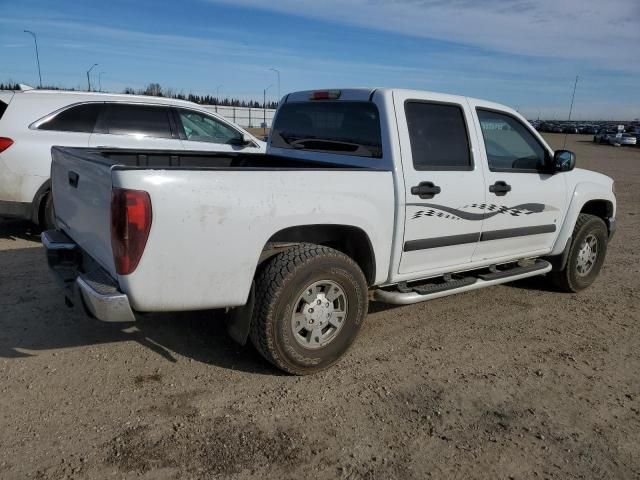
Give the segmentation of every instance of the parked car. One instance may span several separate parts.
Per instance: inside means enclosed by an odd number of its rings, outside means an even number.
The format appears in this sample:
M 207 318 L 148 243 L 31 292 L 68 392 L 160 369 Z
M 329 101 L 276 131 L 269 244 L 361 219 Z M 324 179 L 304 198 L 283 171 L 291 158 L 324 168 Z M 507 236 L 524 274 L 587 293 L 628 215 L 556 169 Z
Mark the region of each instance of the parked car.
M 625 133 L 619 133 L 615 135 L 609 135 L 607 139 L 610 145 L 636 145 L 636 138 L 633 134 Z
M 58 145 L 93 147 L 102 146 L 144 149 L 175 149 L 229 152 L 265 152 L 266 145 L 240 127 L 194 103 L 170 99 L 144 96 L 37 90 L 0 92 L 0 215 L 26 218 L 45 227 L 53 226 L 53 204 L 50 191 L 51 146 Z
M 289 373 L 306 374 L 326 369 L 337 361 L 354 341 L 366 315 L 369 297 L 392 304 L 409 304 L 543 274 L 563 290 L 575 293 L 591 285 L 600 271 L 615 224 L 616 201 L 611 178 L 575 167 L 575 156 L 567 150 L 553 150 L 519 113 L 505 106 L 476 99 L 428 92 L 390 89 L 349 89 L 298 92 L 287 95 L 277 111 L 266 155 L 213 154 L 204 162 L 198 153 L 53 147 L 52 183 L 60 229 L 42 233 L 50 266 L 62 281 L 67 298 L 101 320 L 133 322 L 139 313 L 229 308 L 228 331 L 241 344 L 249 338 L 267 360 Z M 177 156 L 173 169 L 165 169 L 166 157 Z
M 609 130 L 600 130 L 594 135 L 593 140 L 594 141 L 592 142 L 601 144 L 610 142 L 609 141 L 609 137 L 613 135 L 615 136 L 617 132 Z
M 577 127 L 573 125 L 566 125 L 562 127 L 562 129 L 563 133 L 574 134 L 580 133 Z

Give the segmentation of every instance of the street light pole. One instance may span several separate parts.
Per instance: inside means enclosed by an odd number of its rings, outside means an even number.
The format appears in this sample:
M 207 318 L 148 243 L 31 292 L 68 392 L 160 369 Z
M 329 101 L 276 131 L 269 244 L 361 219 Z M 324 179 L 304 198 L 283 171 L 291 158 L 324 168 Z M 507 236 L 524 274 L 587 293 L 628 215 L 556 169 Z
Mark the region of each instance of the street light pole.
M 220 88 L 224 85 L 221 84 L 216 87 L 216 100 L 218 103 L 219 105 L 220 101 L 219 92 Z
M 266 136 L 266 92 L 274 85 L 272 84 L 271 84 L 263 90 L 263 132 Z
M 97 64 L 93 64 L 87 72 L 88 92 L 89 91 L 90 93 L 91 89 L 90 74 L 90 73 L 98 64 L 96 63 Z
M 102 91 L 101 82 L 101 78 L 102 74 L 106 73 L 107 72 L 101 71 L 99 73 L 99 89 L 100 93 Z
M 42 81 L 40 65 L 39 58 L 39 54 L 37 41 L 36 34 L 33 32 L 28 30 L 24 30 L 24 33 L 27 33 L 32 35 L 34 40 L 36 53 L 38 71 L 39 75 L 39 85 L 41 89 L 42 87 Z
M 278 94 L 278 101 L 279 103 L 281 96 L 280 98 L 281 93 L 280 84 L 280 71 L 277 69 L 273 68 L 269 68 L 269 70 L 274 71 L 277 75 Z

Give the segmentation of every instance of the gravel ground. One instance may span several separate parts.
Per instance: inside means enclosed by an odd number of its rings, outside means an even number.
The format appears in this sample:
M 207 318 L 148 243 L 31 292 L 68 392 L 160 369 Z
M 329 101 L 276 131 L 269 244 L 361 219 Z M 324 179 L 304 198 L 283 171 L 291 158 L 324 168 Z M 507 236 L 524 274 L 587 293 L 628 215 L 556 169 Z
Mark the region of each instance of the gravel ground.
M 50 275 L 35 231 L 21 222 L 0 222 L 0 479 L 119 478 L 179 479 L 194 478 L 285 478 L 404 479 L 445 478 L 640 478 L 640 354 L 639 311 L 640 149 L 592 145 L 587 136 L 569 136 L 568 147 L 577 152 L 579 165 L 615 177 L 619 203 L 618 230 L 599 281 L 579 295 L 561 294 L 549 289 L 543 277 L 405 307 L 374 304 L 354 347 L 340 364 L 323 374 L 302 378 L 285 376 L 267 365 L 250 346 L 240 348 L 227 337 L 222 324 L 206 314 L 158 316 L 129 327 L 101 324 L 67 308 Z M 559 148 L 564 136 L 549 134 L 550 143 Z

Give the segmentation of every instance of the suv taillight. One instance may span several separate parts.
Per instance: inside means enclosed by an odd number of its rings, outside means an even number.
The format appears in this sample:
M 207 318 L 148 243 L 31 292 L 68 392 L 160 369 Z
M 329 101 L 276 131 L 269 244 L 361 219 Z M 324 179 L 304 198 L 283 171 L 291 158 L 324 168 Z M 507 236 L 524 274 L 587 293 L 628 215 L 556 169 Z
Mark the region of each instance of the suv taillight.
M 111 240 L 116 272 L 120 275 L 128 275 L 135 270 L 143 254 L 150 231 L 152 220 L 152 210 L 150 196 L 146 191 L 113 188 L 111 204 Z
M 1 153 L 10 147 L 14 143 L 12 139 L 10 138 L 4 137 L 0 137 L 0 153 Z

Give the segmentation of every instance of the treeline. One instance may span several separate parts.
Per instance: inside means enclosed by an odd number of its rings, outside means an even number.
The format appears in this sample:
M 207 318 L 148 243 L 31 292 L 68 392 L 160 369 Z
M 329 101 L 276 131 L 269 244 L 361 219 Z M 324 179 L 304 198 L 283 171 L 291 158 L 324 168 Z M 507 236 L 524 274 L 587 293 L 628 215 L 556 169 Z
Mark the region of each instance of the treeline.
M 235 98 L 220 98 L 210 95 L 200 95 L 189 93 L 179 92 L 172 88 L 167 88 L 163 89 L 158 83 L 152 83 L 143 89 L 134 89 L 130 87 L 125 88 L 121 93 L 126 94 L 152 96 L 171 98 L 190 101 L 202 105 L 214 105 L 238 107 L 263 108 L 262 102 L 252 100 L 243 100 Z M 19 90 L 19 84 L 10 82 L 0 83 L 0 90 Z M 69 88 L 62 88 L 54 86 L 43 86 L 43 89 L 51 90 L 72 91 L 76 91 L 79 89 Z M 270 101 L 266 103 L 266 108 L 274 109 L 277 108 L 277 102 Z

